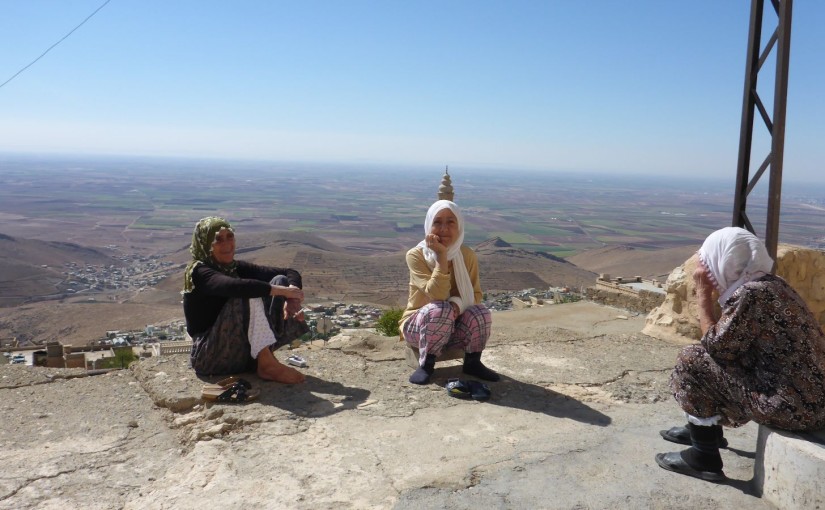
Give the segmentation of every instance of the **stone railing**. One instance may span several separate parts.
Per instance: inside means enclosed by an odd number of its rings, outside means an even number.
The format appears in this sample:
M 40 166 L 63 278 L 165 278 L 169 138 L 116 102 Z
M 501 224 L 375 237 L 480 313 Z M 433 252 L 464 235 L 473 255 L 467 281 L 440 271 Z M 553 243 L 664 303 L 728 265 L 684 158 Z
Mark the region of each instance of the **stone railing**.
M 644 290 L 634 291 L 615 285 L 609 286 L 603 284 L 585 289 L 585 298 L 592 301 L 605 305 L 620 308 L 637 313 L 647 313 L 661 305 L 665 298 L 665 294 Z
M 192 340 L 184 340 L 182 341 L 176 341 L 160 342 L 153 345 L 153 355 L 157 356 L 173 354 L 190 354 L 192 347 Z

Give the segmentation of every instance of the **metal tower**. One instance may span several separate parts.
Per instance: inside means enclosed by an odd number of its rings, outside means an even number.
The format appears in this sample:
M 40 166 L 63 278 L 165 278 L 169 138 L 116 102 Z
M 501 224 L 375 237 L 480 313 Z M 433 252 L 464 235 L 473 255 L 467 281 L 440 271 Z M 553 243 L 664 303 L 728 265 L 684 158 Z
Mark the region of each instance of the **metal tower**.
M 791 29 L 793 0 L 769 0 L 777 16 L 777 26 L 764 48 L 760 50 L 765 0 L 752 0 L 741 125 L 736 184 L 732 224 L 756 233 L 746 213 L 747 197 L 767 168 L 770 167 L 765 242 L 769 254 L 775 259 L 777 250 L 781 195 L 781 186 L 784 151 L 785 127 Z M 770 135 L 771 145 L 769 153 L 750 180 L 749 176 L 755 108 L 758 111 Z M 769 115 L 757 92 L 758 75 L 765 61 L 776 48 L 773 117 Z

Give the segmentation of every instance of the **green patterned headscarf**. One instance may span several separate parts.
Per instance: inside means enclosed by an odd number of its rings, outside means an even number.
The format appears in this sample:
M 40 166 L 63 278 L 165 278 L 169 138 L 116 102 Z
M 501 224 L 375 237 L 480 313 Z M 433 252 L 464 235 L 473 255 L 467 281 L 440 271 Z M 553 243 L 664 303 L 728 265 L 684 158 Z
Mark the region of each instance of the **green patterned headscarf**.
M 194 288 L 192 277 L 193 270 L 199 264 L 203 263 L 228 275 L 233 276 L 237 276 L 237 269 L 235 261 L 226 265 L 220 264 L 213 259 L 211 252 L 213 243 L 218 232 L 224 228 L 234 232 L 231 226 L 225 219 L 214 216 L 210 216 L 199 220 L 194 229 L 190 249 L 193 258 L 188 264 L 185 271 L 183 293 L 191 292 Z

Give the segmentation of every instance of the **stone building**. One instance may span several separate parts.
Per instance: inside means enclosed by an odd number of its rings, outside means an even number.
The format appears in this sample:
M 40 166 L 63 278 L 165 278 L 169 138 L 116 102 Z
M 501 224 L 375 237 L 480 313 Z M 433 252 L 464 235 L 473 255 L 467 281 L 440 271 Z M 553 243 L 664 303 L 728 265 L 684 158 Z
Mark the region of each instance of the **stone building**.
M 608 274 L 601 274 L 597 280 L 596 285 L 585 290 L 586 299 L 602 304 L 619 308 L 638 313 L 648 313 L 663 303 L 665 299 L 665 291 L 657 280 L 645 280 L 639 276 L 629 278 L 621 277 L 613 278 Z
M 454 197 L 454 190 L 451 183 L 451 178 L 448 172 L 448 165 L 445 169 L 445 173 L 439 186 L 437 196 L 439 200 L 447 200 L 455 202 Z

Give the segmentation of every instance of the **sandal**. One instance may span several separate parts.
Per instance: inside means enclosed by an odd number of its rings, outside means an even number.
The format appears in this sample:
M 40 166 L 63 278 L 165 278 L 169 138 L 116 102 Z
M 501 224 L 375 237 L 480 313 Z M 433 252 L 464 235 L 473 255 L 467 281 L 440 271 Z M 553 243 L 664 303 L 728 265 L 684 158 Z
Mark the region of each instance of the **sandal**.
M 303 357 L 294 354 L 287 357 L 287 364 L 295 366 L 301 368 L 306 368 L 308 365 L 306 361 Z
M 692 467 L 684 460 L 679 452 L 657 453 L 655 459 L 658 465 L 666 470 L 712 482 L 717 483 L 726 481 L 727 479 L 723 471 L 703 471 Z
M 247 381 L 239 380 L 227 386 L 208 385 L 203 388 L 202 393 L 202 399 L 210 401 L 238 403 L 253 400 L 258 397 L 259 393 L 258 389 L 252 389 Z
M 445 387 L 449 396 L 462 399 L 471 398 L 478 401 L 488 400 L 492 393 L 487 385 L 478 381 L 471 380 L 449 379 Z
M 660 430 L 660 434 L 665 440 L 684 445 L 691 446 L 692 444 L 690 436 L 690 432 L 686 426 L 676 426 L 666 430 Z M 727 438 L 721 437 L 718 440 L 718 448 L 727 448 L 728 446 Z
M 237 376 L 232 376 L 214 383 L 208 383 L 204 384 L 204 389 L 217 389 L 215 388 L 226 389 L 236 383 L 240 384 L 248 390 L 252 388 L 251 384 L 246 380 Z

